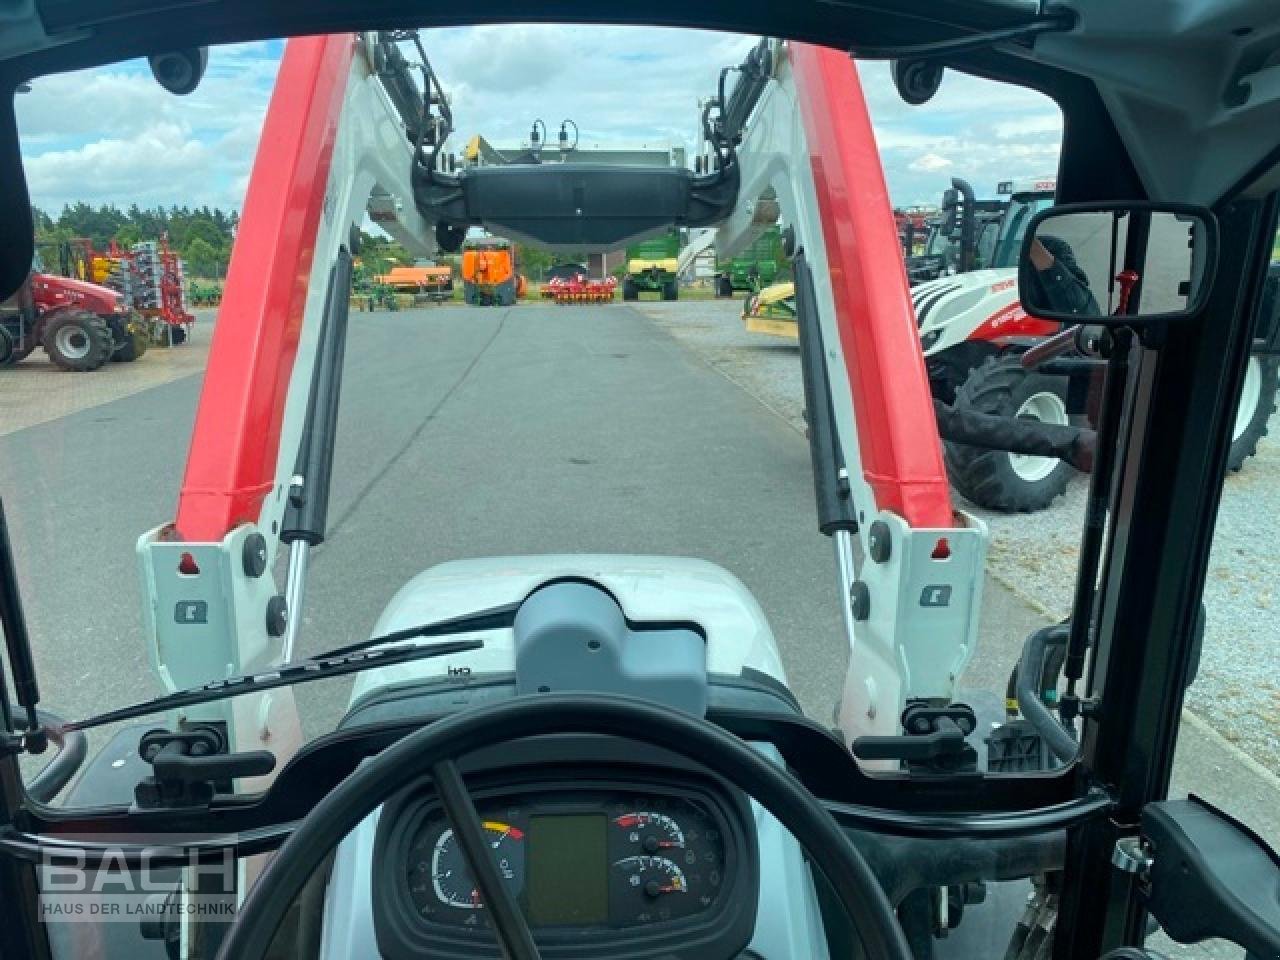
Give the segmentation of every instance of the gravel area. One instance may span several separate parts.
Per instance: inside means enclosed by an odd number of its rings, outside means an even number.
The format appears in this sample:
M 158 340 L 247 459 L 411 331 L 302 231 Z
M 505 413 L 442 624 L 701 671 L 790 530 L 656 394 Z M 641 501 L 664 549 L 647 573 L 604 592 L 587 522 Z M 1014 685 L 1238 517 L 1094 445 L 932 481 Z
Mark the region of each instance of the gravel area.
M 1205 595 L 1208 618 L 1200 675 L 1189 693 L 1188 707 L 1274 773 L 1280 774 L 1280 590 L 1273 578 L 1280 551 L 1280 422 L 1272 418 L 1271 433 L 1240 472 L 1227 478 Z M 740 318 L 741 300 L 679 303 L 640 302 L 638 308 L 714 368 L 762 401 L 799 430 L 803 430 L 803 397 L 797 349 L 793 341 L 745 332 Z M 1065 495 L 1049 509 L 1036 514 L 1010 516 L 983 510 L 957 499 L 991 525 L 988 573 L 1045 615 L 1058 619 L 1070 611 L 1088 480 L 1082 475 L 1073 478 Z

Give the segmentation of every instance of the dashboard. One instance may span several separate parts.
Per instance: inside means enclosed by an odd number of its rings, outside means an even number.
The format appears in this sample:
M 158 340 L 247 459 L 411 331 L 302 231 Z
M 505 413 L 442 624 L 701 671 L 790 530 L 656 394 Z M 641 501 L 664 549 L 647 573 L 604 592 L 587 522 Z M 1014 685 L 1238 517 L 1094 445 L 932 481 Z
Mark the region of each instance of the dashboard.
M 734 956 L 747 947 L 755 927 L 759 881 L 754 820 L 748 799 L 708 776 L 624 767 L 603 771 L 596 766 L 513 783 L 472 786 L 472 794 L 499 872 L 526 917 L 544 957 Z M 460 847 L 428 782 L 404 792 L 382 810 L 374 843 L 372 889 L 374 930 L 382 957 L 498 957 L 498 948 Z

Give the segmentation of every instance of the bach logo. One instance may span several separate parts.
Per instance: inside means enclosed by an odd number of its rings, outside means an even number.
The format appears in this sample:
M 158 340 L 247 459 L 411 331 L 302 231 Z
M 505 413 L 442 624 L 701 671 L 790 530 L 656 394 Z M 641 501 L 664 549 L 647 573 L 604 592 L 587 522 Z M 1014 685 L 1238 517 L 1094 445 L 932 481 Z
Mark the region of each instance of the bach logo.
M 202 850 L 148 842 L 146 838 L 105 838 L 101 836 L 87 839 L 86 847 L 43 850 L 38 872 L 40 887 L 39 914 L 44 921 L 71 922 L 151 922 L 180 925 L 183 919 L 197 918 L 204 922 L 229 923 L 234 920 L 236 908 L 237 863 L 226 837 L 183 837 L 208 848 Z

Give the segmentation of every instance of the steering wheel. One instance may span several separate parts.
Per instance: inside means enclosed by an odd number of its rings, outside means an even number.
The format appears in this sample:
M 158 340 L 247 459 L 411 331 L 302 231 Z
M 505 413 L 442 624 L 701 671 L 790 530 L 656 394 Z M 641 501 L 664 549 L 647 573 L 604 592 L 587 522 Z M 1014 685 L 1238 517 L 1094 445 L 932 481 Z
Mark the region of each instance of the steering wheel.
M 755 798 L 789 830 L 825 876 L 861 938 L 868 957 L 878 960 L 911 960 L 912 955 L 891 904 L 863 856 L 820 803 L 796 778 L 736 737 L 705 720 L 640 699 L 592 694 L 551 694 L 522 697 L 463 711 L 413 732 L 356 769 L 311 810 L 280 849 L 249 892 L 217 955 L 220 960 L 263 960 L 290 905 L 332 849 L 374 809 L 411 781 L 429 775 L 478 887 L 503 955 L 516 960 L 537 960 L 540 956 L 527 922 L 491 857 L 481 822 L 454 761 L 481 749 L 517 738 L 566 733 L 611 735 L 660 747 L 704 766 Z

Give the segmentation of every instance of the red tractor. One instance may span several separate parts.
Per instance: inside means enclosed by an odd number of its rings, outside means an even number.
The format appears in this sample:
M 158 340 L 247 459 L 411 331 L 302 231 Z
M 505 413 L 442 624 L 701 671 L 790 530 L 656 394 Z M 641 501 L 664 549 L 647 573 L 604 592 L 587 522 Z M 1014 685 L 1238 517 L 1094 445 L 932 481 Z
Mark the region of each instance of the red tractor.
M 27 283 L 9 299 L 0 304 L 0 366 L 20 362 L 38 346 L 42 346 L 52 362 L 62 369 L 79 372 L 96 370 L 109 359 L 131 362 L 146 350 L 147 338 L 121 296 L 107 287 L 45 273 L 37 256 Z

